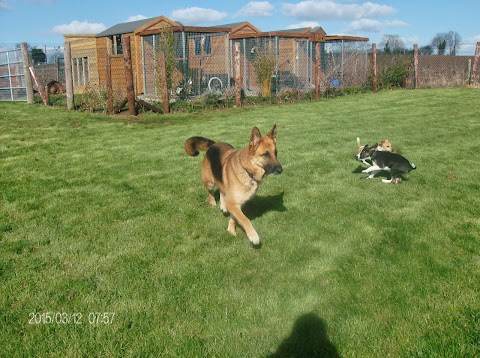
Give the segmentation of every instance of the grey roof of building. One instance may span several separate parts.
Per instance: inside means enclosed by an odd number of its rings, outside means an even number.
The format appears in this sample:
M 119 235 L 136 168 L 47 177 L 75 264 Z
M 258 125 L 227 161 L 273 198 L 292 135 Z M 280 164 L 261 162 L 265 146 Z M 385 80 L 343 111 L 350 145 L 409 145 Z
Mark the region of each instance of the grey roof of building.
M 97 34 L 96 37 L 104 37 L 117 35 L 134 32 L 136 29 L 142 26 L 156 18 L 156 17 L 152 18 L 128 22 L 117 24 Z
M 303 33 L 310 28 L 308 27 L 304 28 L 299 28 L 289 29 L 285 29 L 274 31 L 271 32 L 276 32 L 293 33 Z
M 134 32 L 138 28 L 155 19 L 157 17 L 151 18 L 117 24 L 97 34 L 96 37 L 105 37 L 117 35 Z M 230 28 L 232 29 L 245 22 L 238 22 L 236 23 L 232 23 L 220 25 L 210 26 L 208 27 L 215 28 Z M 177 21 L 176 21 L 180 25 L 184 25 Z
M 323 28 L 320 26 L 318 26 L 313 28 L 310 30 L 310 33 L 314 33 Z
M 244 23 L 245 22 L 239 22 L 235 23 L 232 23 L 220 25 L 210 26 L 208 27 L 217 28 L 232 28 L 232 29 Z

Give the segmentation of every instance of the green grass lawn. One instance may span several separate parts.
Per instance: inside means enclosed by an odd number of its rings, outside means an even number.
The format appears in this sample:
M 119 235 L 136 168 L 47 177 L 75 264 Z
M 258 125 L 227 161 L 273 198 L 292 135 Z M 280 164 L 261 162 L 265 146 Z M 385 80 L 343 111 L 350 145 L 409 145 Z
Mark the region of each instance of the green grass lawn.
M 371 93 L 314 102 L 166 116 L 146 114 L 135 121 L 17 103 L 0 103 L 0 345 L 4 356 L 54 357 L 108 356 L 241 357 L 339 357 L 474 357 L 480 355 L 480 229 L 479 176 L 480 90 L 471 89 L 443 89 Z M 241 229 L 235 238 L 226 233 L 228 219 L 216 208 L 209 208 L 200 176 L 200 158 L 187 157 L 182 145 L 187 137 L 200 135 L 240 147 L 246 146 L 254 124 L 265 134 L 275 122 L 278 127 L 278 150 L 284 173 L 266 179 L 254 200 L 245 209 L 264 244 L 259 250 L 252 247 Z M 357 135 L 365 144 L 388 138 L 396 149 L 418 167 L 398 185 L 383 184 L 380 177 L 366 181 L 355 160 Z

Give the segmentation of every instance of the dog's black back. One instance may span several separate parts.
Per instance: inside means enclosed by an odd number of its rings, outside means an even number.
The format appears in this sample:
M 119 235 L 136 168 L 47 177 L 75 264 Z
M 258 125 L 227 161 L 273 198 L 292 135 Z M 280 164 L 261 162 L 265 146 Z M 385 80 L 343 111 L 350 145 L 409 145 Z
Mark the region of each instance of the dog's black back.
M 412 170 L 416 169 L 415 165 L 411 164 L 407 159 L 399 154 L 386 151 L 375 151 L 371 157 L 372 162 L 378 166 L 378 167 L 383 168 L 387 167 L 391 169 L 392 174 L 400 173 L 407 173 Z

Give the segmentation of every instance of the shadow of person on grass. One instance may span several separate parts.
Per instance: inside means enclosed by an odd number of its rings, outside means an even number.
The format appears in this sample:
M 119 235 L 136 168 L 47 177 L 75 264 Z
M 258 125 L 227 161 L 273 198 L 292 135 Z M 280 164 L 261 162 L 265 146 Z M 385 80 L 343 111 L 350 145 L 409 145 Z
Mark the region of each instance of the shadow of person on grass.
M 325 322 L 314 313 L 309 313 L 299 317 L 296 321 L 289 337 L 282 342 L 275 353 L 267 356 L 267 358 L 284 358 L 288 357 L 293 358 L 341 358 L 335 346 L 329 341 Z
M 283 191 L 280 193 L 275 195 L 263 196 L 257 196 L 250 201 L 246 203 L 243 209 L 244 214 L 251 220 L 261 217 L 264 214 L 270 211 L 284 212 L 288 209 L 284 205 L 284 193 Z

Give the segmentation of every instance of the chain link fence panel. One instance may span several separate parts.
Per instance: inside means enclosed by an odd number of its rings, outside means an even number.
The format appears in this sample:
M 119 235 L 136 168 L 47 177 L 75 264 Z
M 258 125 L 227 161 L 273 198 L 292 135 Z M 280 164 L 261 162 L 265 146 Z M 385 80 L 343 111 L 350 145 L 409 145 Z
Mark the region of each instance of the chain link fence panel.
M 418 64 L 419 71 L 418 75 L 419 81 L 416 88 L 428 88 L 451 87 L 461 87 L 470 84 L 472 75 L 472 65 L 473 67 L 474 56 L 451 56 L 433 55 L 427 56 L 423 55 L 419 55 Z
M 169 95 L 171 100 L 203 97 L 211 93 L 230 96 L 235 88 L 234 48 L 237 42 L 240 46 L 240 74 L 242 91 L 245 96 L 274 96 L 286 91 L 310 91 L 315 88 L 316 44 L 308 39 L 276 36 L 238 39 L 229 39 L 228 34 L 220 32 L 190 32 L 184 31 L 142 36 L 132 43 L 132 61 L 135 91 L 138 97 L 159 102 L 161 95 L 161 66 L 158 52 L 164 51 Z M 72 48 L 71 59 L 74 95 L 76 106 L 88 110 L 107 110 L 107 61 L 109 61 L 114 101 L 115 106 L 120 104 L 126 96 L 125 64 L 120 41 L 108 42 L 106 38 L 83 37 L 69 39 Z M 418 74 L 414 68 L 414 57 L 413 52 L 406 55 L 377 54 L 377 72 L 378 76 L 399 65 L 404 66 L 407 72 L 400 86 L 406 88 L 423 88 L 456 87 L 472 84 L 474 56 L 418 55 Z M 373 70 L 369 43 L 339 40 L 321 43 L 321 91 L 331 88 L 365 87 L 369 85 Z M 36 77 L 51 95 L 65 93 L 65 63 L 63 46 L 30 46 L 29 50 Z M 0 50 L 0 100 L 26 100 L 25 77 L 22 55 L 20 49 Z
M 22 54 L 20 49 L 15 49 L 13 50 L 0 51 L 0 101 L 27 101 L 27 96 L 26 85 L 23 60 Z

